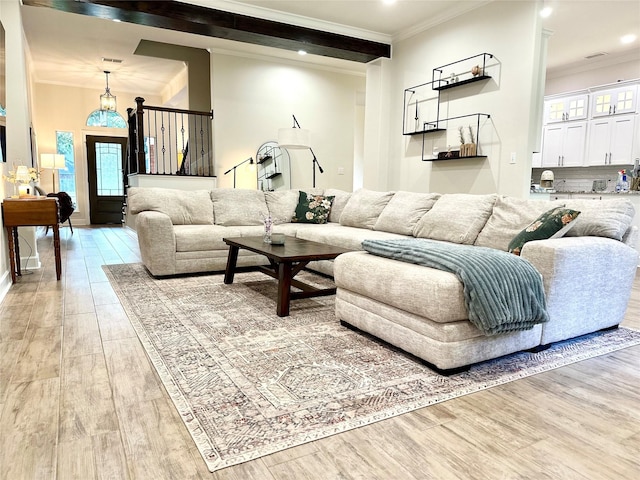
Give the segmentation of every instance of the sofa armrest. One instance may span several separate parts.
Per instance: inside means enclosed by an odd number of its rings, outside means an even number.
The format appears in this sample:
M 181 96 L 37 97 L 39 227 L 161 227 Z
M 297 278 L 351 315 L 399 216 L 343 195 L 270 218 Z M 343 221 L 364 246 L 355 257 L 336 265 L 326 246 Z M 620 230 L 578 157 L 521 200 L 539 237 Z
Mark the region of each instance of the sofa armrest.
M 562 238 L 528 242 L 523 247 L 521 256 L 533 264 L 542 273 L 550 321 L 543 325 L 542 345 L 581 335 L 619 324 L 624 317 L 638 265 L 638 251 L 617 240 L 599 237 L 564 237 Z
M 143 211 L 137 215 L 136 224 L 136 228 L 141 256 L 144 264 L 153 276 L 172 275 L 176 273 L 176 240 L 173 225 L 169 216 L 163 213 L 155 211 Z

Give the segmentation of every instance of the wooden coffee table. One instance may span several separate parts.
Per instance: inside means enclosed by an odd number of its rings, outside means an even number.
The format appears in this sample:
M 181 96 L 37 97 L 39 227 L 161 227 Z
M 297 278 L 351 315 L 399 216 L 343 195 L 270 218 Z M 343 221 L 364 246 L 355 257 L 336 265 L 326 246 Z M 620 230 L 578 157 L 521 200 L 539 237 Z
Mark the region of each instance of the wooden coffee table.
M 264 243 L 262 237 L 241 237 L 223 238 L 224 242 L 230 246 L 224 280 L 224 284 L 232 284 L 236 268 L 239 249 L 244 249 L 264 255 L 269 259 L 270 267 L 260 266 L 255 268 L 278 280 L 277 316 L 289 316 L 290 300 L 335 294 L 336 287 L 321 289 L 293 279 L 310 261 L 335 259 L 339 255 L 350 250 L 287 236 L 284 245 L 275 245 Z M 302 291 L 299 292 L 291 292 L 292 285 Z

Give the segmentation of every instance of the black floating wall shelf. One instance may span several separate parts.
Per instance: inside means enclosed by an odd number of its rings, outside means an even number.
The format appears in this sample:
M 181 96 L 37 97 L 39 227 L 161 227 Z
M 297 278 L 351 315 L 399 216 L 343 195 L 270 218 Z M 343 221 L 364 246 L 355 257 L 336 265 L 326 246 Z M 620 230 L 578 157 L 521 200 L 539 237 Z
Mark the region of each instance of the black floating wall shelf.
M 479 151 L 479 138 L 480 121 L 482 117 L 490 118 L 490 114 L 478 113 L 440 119 L 441 91 L 487 80 L 493 77 L 487 74 L 487 62 L 494 57 L 489 53 L 482 53 L 432 69 L 432 81 L 411 87 L 404 90 L 403 105 L 403 135 L 408 136 L 422 135 L 422 161 L 441 160 L 448 160 L 460 158 L 487 158 L 483 155 L 468 155 L 457 156 L 451 155 L 444 158 L 425 158 L 425 136 L 446 131 L 450 121 L 468 117 L 477 117 L 476 126 L 476 138 L 471 151 Z M 420 119 L 430 107 L 428 122 Z

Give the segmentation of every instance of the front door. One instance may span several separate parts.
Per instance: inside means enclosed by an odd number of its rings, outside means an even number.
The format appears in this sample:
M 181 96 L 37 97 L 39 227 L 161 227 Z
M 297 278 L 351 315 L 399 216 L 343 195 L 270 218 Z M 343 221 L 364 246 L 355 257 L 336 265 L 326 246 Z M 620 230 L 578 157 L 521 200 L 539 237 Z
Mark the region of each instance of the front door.
M 122 211 L 124 199 L 124 161 L 126 157 L 127 137 L 92 136 L 86 136 L 87 152 L 90 214 L 90 224 L 120 224 L 122 220 Z

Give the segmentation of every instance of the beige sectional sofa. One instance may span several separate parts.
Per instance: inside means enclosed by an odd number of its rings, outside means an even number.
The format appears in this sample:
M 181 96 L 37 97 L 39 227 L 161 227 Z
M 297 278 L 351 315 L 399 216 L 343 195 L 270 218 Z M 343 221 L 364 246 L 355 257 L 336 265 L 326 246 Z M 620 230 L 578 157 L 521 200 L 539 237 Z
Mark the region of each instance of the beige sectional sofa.
M 381 257 L 362 251 L 362 240 L 381 239 L 422 238 L 506 250 L 511 239 L 543 212 L 561 203 L 526 200 L 492 194 L 488 195 L 379 192 L 363 189 L 350 193 L 334 189 L 318 190 L 311 193 L 334 197 L 328 224 L 290 223 L 298 201 L 299 190 L 264 192 L 251 190 L 217 189 L 210 191 L 189 191 L 149 188 L 130 188 L 128 192 L 128 219 L 137 232 L 142 259 L 151 274 L 160 276 L 225 270 L 228 249 L 223 237 L 262 235 L 262 217 L 269 214 L 275 219 L 274 231 L 354 250 L 330 262 L 316 262 L 309 267 L 334 277 L 337 287 L 336 316 L 346 324 L 369 333 L 421 358 L 438 369 L 448 371 L 517 351 L 530 349 L 617 325 L 623 320 L 638 262 L 638 254 L 634 247 L 639 233 L 631 224 L 634 213 L 632 203 L 624 199 L 608 201 L 564 201 L 565 206 L 581 212 L 565 237 L 528 242 L 520 253 L 542 274 L 549 321 L 528 330 L 492 336 L 486 336 L 469 321 L 461 282 L 452 273 Z M 265 257 L 241 250 L 238 266 L 268 264 Z

